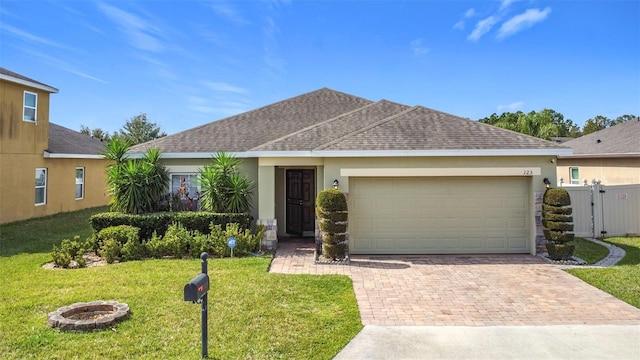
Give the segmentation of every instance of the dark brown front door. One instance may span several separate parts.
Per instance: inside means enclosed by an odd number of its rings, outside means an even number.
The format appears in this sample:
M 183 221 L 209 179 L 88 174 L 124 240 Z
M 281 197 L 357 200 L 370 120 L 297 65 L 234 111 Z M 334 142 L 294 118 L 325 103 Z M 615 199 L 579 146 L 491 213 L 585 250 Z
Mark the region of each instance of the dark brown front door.
M 287 199 L 286 208 L 286 232 L 293 235 L 302 236 L 305 231 L 315 231 L 315 173 L 313 169 L 290 169 L 286 171 L 286 195 Z

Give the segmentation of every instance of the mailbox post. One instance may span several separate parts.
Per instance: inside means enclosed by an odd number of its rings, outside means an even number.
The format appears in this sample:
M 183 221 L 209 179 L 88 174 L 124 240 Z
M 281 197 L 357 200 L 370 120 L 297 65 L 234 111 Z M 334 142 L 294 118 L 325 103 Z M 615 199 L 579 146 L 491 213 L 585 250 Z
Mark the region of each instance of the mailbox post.
M 184 301 L 191 301 L 194 303 L 200 302 L 202 306 L 201 318 L 202 326 L 202 358 L 208 358 L 208 311 L 207 307 L 209 284 L 209 280 L 207 264 L 208 253 L 203 252 L 200 257 L 202 261 L 201 264 L 201 273 L 184 286 Z

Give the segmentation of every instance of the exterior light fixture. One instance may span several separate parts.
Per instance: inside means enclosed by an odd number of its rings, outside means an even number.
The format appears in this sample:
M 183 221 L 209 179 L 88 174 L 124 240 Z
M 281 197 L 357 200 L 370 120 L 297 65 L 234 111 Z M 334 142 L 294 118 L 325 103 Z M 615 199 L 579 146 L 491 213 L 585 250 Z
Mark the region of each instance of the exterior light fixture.
M 339 182 L 336 178 L 333 182 L 333 184 L 332 184 L 334 189 L 337 190 L 338 190 L 339 184 Z
M 543 180 L 543 181 L 546 186 L 546 188 L 550 188 L 550 186 L 551 182 L 550 182 L 549 178 L 546 178 L 546 176 Z

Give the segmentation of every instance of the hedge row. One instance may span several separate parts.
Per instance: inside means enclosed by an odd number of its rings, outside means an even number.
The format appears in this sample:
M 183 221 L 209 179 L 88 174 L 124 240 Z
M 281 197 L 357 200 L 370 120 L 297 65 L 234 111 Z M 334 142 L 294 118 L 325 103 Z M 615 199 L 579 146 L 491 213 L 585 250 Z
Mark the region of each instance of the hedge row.
M 90 219 L 90 223 L 95 233 L 99 233 L 103 229 L 114 226 L 125 225 L 133 226 L 139 229 L 139 238 L 142 240 L 148 240 L 152 238 L 154 231 L 159 236 L 163 237 L 171 224 L 176 223 L 180 224 L 189 231 L 197 231 L 203 234 L 210 234 L 210 224 L 219 225 L 225 228 L 230 223 L 237 223 L 240 227 L 245 229 L 250 228 L 252 217 L 247 213 L 217 213 L 201 211 L 196 212 L 162 212 L 146 214 L 128 214 L 117 212 L 110 212 L 95 214 Z

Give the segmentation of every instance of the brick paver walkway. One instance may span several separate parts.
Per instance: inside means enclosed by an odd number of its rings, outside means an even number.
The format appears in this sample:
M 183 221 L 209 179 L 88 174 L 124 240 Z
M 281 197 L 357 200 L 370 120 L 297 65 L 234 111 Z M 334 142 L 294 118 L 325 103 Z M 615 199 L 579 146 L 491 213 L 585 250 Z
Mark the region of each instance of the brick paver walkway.
M 476 255 L 352 256 L 350 265 L 315 265 L 313 260 L 313 240 L 301 239 L 286 239 L 280 241 L 278 250 L 270 268 L 270 272 L 297 274 L 343 274 L 351 277 L 363 325 L 449 325 L 486 326 L 497 325 L 624 324 L 640 324 L 640 310 L 592 286 L 556 267 L 530 255 Z

